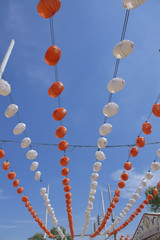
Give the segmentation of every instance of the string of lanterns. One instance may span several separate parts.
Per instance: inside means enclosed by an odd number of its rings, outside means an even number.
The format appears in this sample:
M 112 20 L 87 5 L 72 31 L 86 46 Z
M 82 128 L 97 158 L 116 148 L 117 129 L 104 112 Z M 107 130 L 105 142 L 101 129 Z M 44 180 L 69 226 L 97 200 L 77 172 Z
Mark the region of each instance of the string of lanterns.
M 42 230 L 51 238 L 54 238 L 54 236 L 47 228 L 43 223 L 41 219 L 38 216 L 31 204 L 27 196 L 25 195 L 24 194 L 24 189 L 20 184 L 20 183 L 19 179 L 16 178 L 16 174 L 12 169 L 10 165 L 10 163 L 6 158 L 6 162 L 5 160 L 2 165 L 2 169 L 5 171 L 8 171 L 10 168 L 10 172 L 7 174 L 7 178 L 10 180 L 13 180 L 12 184 L 14 188 L 17 188 L 17 194 L 22 194 L 21 200 L 24 204 L 25 202 L 25 206 L 28 210 L 34 219 L 39 225 Z M 0 159 L 3 159 L 5 157 L 5 153 L 3 149 L 0 149 Z
M 58 148 L 59 150 L 64 152 L 64 156 L 60 159 L 60 164 L 63 168 L 61 172 L 61 174 L 64 178 L 62 181 L 64 188 L 66 203 L 66 209 L 68 216 L 69 226 L 72 239 L 73 237 L 74 239 L 74 230 L 73 223 L 72 208 L 71 204 L 72 200 L 71 187 L 69 184 L 71 180 L 67 177 L 69 173 L 69 168 L 65 166 L 67 166 L 70 160 L 65 154 L 65 150 L 68 148 L 69 144 L 68 142 L 63 139 L 67 133 L 67 129 L 66 127 L 62 125 L 62 121 L 66 115 L 67 113 L 66 109 L 61 107 L 59 103 L 59 107 L 54 110 L 52 116 L 54 120 L 60 122 L 60 125 L 56 130 L 55 134 L 58 139 L 62 139 L 64 140 L 59 141 Z M 37 10 L 40 16 L 44 18 L 49 18 L 50 20 L 51 34 L 52 43 L 53 45 L 48 48 L 45 54 L 44 61 L 50 66 L 54 66 L 55 72 L 57 72 L 57 68 L 56 66 L 59 61 L 61 57 L 61 50 L 55 44 L 54 38 L 53 19 L 51 19 L 58 10 L 60 9 L 61 5 L 61 1 L 59 0 L 45 0 L 47 1 L 40 0 L 37 6 Z M 64 85 L 56 79 L 56 81 L 49 87 L 48 91 L 48 95 L 53 98 L 57 98 L 57 96 L 59 101 L 60 97 L 60 96 L 64 89 Z M 43 198 L 46 195 L 44 194 Z

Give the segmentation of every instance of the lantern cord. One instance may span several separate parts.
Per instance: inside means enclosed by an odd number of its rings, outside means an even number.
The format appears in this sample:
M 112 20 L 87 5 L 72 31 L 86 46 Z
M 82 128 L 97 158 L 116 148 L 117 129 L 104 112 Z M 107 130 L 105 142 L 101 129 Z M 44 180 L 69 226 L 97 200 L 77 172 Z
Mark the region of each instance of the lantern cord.
M 124 40 L 125 35 L 127 27 L 129 17 L 130 11 L 131 10 L 126 10 L 125 18 L 123 27 L 121 37 L 121 41 Z

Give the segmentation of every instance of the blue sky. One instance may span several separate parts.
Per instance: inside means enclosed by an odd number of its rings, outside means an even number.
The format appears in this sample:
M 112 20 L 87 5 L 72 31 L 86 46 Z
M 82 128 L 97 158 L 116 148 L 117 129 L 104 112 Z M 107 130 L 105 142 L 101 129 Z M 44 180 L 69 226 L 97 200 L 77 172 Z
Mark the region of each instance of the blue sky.
M 61 97 L 62 106 L 67 109 L 67 116 L 62 123 L 69 129 L 65 139 L 71 144 L 96 145 L 99 135 L 98 130 L 104 119 L 102 110 L 108 99 L 107 82 L 112 79 L 115 63 L 115 59 L 112 53 L 114 45 L 119 42 L 121 34 L 125 13 L 121 0 L 100 0 L 62 1 L 62 6 L 59 12 L 54 16 L 54 21 L 56 45 L 61 48 L 62 54 L 61 59 L 58 65 L 59 79 L 64 85 L 64 91 Z M 47 92 L 49 87 L 54 81 L 53 69 L 44 63 L 44 55 L 47 49 L 51 44 L 50 36 L 49 21 L 40 17 L 36 10 L 38 1 L 2 0 L 0 10 L 1 29 L 0 46 L 0 60 L 1 62 L 11 39 L 14 38 L 16 43 L 4 74 L 3 78 L 11 84 L 12 92 L 15 102 L 19 107 L 19 113 L 23 122 L 27 124 L 27 135 L 35 142 L 58 143 L 54 133 L 59 124 L 52 119 L 52 112 L 57 106 L 57 100 L 49 97 Z M 134 143 L 143 123 L 151 110 L 153 104 L 159 93 L 160 85 L 160 73 L 159 69 L 160 59 L 159 49 L 160 45 L 159 20 L 159 12 L 160 2 L 156 0 L 154 2 L 148 1 L 142 6 L 130 12 L 126 38 L 134 42 L 135 46 L 132 54 L 120 62 L 118 77 L 125 78 L 126 86 L 122 91 L 113 96 L 113 101 L 119 105 L 119 113 L 108 121 L 113 125 L 113 132 L 107 136 L 109 145 Z M 7 173 L 1 170 L 0 179 L 0 232 L 2 240 L 25 240 L 40 230 L 27 211 L 7 178 Z M 72 203 L 75 233 L 81 233 L 84 219 L 84 213 L 87 205 L 92 167 L 95 160 L 94 156 L 96 149 L 76 149 L 72 152 L 70 147 L 67 154 L 70 158 L 70 175 L 73 199 Z M 67 215 L 65 209 L 65 202 L 62 184 L 61 168 L 59 161 L 62 155 L 56 147 L 36 147 L 44 185 L 50 184 L 50 198 L 60 224 L 68 229 Z M 27 194 L 40 217 L 44 219 L 45 208 L 43 200 L 39 193 L 41 186 L 41 182 L 35 182 L 33 173 L 29 169 L 31 162 L 25 157 L 27 150 L 21 149 L 19 144 L 4 144 L 3 147 L 11 164 L 22 184 Z M 108 182 L 113 192 L 116 187 L 123 165 L 128 156 L 128 148 L 105 149 L 106 157 L 99 177 L 96 198 L 92 215 L 93 219 L 98 214 L 102 214 L 100 191 L 104 190 L 105 208 L 109 205 L 107 189 Z M 133 169 L 129 180 L 114 213 L 116 217 L 126 204 L 130 196 L 139 184 L 145 173 L 154 159 L 158 145 L 152 145 L 141 149 L 137 158 L 132 159 Z M 9 139 L 21 142 L 24 136 L 13 136 L 13 128 L 18 122 L 16 116 L 7 120 L 4 115 L 5 110 L 10 103 L 9 97 L 0 96 L 0 109 L 1 139 Z M 146 142 L 159 141 L 160 120 L 152 115 L 150 119 L 153 129 L 152 134 L 146 137 Z M 121 233 L 132 235 L 142 215 L 141 215 Z M 141 202 L 144 194 L 137 202 L 137 207 Z M 158 172 L 153 182 L 159 180 Z M 48 228 L 52 227 L 50 219 Z M 147 212 L 146 208 L 143 212 Z

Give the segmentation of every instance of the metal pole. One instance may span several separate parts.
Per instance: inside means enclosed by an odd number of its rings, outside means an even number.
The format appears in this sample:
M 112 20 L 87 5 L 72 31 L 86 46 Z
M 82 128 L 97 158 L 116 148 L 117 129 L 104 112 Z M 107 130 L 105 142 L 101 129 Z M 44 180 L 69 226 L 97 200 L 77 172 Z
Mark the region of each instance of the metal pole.
M 101 190 L 101 194 L 102 206 L 103 218 L 105 215 L 105 208 L 104 203 L 103 192 Z M 105 224 L 105 231 L 107 229 Z M 107 236 L 107 235 L 106 234 L 106 236 Z
M 112 201 L 111 198 L 110 185 L 108 183 L 108 190 L 110 205 Z M 112 219 L 112 223 L 113 223 L 115 219 L 114 220 L 113 210 L 111 214 Z M 116 238 L 116 234 L 114 234 L 114 240 L 118 239 Z
M 12 39 L 6 53 L 1 64 L 0 69 L 0 79 L 1 79 L 3 74 L 8 61 L 10 56 L 15 43 L 15 41 L 16 40 Z
M 47 228 L 47 223 L 48 211 L 46 207 L 45 218 L 45 225 Z M 47 192 L 49 198 L 49 183 L 48 185 Z M 48 234 L 44 233 L 44 239 L 46 239 L 47 235 Z

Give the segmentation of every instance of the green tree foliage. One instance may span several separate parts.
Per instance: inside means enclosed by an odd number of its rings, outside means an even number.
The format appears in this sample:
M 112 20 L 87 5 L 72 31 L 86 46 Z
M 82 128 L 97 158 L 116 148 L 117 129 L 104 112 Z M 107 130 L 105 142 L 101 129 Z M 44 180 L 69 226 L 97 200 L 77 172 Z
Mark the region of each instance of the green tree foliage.
M 150 200 L 148 206 L 148 210 L 152 212 L 160 212 L 160 189 L 157 188 L 157 186 L 151 186 L 153 187 L 148 187 L 145 192 L 146 196 L 146 199 L 148 194 L 152 194 L 153 196 L 153 200 Z M 158 195 L 156 196 L 154 196 L 153 191 L 154 188 L 155 190 L 155 187 L 158 191 Z
M 60 240 L 61 240 L 61 238 L 58 233 L 55 227 L 54 226 L 51 230 L 51 233 L 56 237 L 53 239 Z M 59 227 L 63 230 L 62 231 L 66 237 L 67 240 L 72 240 L 71 236 L 68 234 L 66 234 L 66 230 L 63 226 Z
M 30 238 L 27 239 L 30 240 L 45 240 L 42 233 L 38 233 L 34 234 L 34 236 Z

